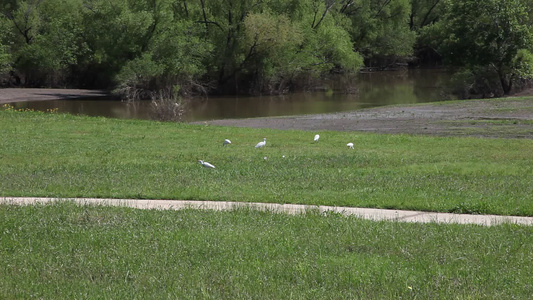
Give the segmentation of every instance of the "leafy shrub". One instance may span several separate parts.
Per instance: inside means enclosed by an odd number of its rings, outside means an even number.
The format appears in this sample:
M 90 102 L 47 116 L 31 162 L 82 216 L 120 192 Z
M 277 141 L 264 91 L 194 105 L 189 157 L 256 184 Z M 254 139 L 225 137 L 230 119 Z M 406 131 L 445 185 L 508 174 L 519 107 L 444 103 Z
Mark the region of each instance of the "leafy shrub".
M 470 69 L 462 69 L 453 75 L 446 89 L 453 95 L 460 99 L 483 98 L 503 97 L 503 91 L 500 85 L 497 73 L 490 67 L 477 67 Z

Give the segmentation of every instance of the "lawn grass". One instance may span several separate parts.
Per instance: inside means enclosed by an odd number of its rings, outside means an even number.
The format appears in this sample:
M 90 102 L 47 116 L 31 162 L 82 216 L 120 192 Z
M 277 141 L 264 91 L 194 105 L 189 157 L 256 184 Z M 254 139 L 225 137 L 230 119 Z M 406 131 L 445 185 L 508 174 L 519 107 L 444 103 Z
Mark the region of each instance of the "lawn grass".
M 533 292 L 532 277 L 533 227 L 508 224 L 491 227 L 470 225 L 376 222 L 333 214 L 321 215 L 313 211 L 299 216 L 247 210 L 221 212 L 192 210 L 174 211 L 140 210 L 128 208 L 95 206 L 80 206 L 68 202 L 60 204 L 27 206 L 0 205 L 0 299 L 109 299 L 407 299 L 529 299 Z
M 222 127 L 135 120 L 122 120 L 33 112 L 19 112 L 8 110 L 0 113 L 0 196 L 84 197 L 219 200 L 232 201 L 290 203 L 424 210 L 433 211 L 533 216 L 533 140 L 493 139 L 364 134 L 355 132 L 314 132 Z M 198 163 L 199 159 L 212 163 L 217 169 L 205 169 Z M 262 149 L 253 148 L 264 136 L 268 144 Z M 223 148 L 222 143 L 226 137 L 234 143 Z M 314 133 L 322 135 L 318 143 L 313 142 Z M 355 144 L 354 151 L 345 147 L 348 141 Z

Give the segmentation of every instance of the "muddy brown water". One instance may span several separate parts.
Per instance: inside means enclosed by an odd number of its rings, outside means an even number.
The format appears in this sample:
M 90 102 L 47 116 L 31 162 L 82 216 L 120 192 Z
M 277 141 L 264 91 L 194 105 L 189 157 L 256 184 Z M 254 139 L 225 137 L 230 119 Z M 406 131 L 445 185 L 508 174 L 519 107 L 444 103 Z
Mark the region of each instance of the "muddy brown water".
M 210 97 L 206 99 L 195 99 L 188 108 L 184 116 L 184 121 L 201 121 L 208 120 L 263 117 L 328 113 L 357 110 L 363 108 L 375 107 L 393 104 L 407 104 L 439 101 L 447 99 L 441 89 L 450 78 L 450 73 L 444 70 L 436 69 L 412 69 L 408 70 L 366 73 L 361 73 L 355 79 L 337 78 L 324 83 L 320 92 L 302 92 L 279 96 L 231 97 Z M 65 99 L 63 100 L 31 101 L 20 101 L 11 103 L 18 109 L 30 109 L 44 111 L 55 109 L 59 112 L 81 115 L 98 116 L 126 119 L 151 119 L 151 106 L 149 101 L 141 101 L 130 103 L 115 100 L 95 99 L 88 100 L 82 99 Z

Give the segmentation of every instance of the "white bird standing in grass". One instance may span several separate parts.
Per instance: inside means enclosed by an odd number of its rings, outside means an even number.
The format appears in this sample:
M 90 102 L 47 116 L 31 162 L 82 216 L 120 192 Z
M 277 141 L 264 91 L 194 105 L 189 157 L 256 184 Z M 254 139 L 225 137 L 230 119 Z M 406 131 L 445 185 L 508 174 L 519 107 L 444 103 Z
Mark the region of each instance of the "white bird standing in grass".
M 319 138 L 320 138 L 319 134 L 316 134 L 314 138 L 314 142 L 318 142 Z
M 353 143 L 349 143 L 347 144 L 348 148 L 353 149 L 354 149 L 354 144 Z
M 227 144 L 231 144 L 231 141 L 229 139 L 225 139 L 223 143 L 223 146 L 226 146 Z
M 197 161 L 206 168 L 215 168 L 215 166 L 207 162 L 205 162 L 202 160 Z
M 256 148 L 261 148 L 265 146 L 266 144 L 266 138 L 264 138 L 263 141 L 258 143 L 255 147 Z

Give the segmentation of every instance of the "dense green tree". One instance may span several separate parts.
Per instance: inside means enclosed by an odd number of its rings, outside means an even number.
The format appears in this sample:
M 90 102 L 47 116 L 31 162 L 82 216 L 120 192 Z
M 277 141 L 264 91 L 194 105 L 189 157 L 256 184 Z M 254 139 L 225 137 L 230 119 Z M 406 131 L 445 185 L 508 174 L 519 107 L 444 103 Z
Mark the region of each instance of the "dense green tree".
M 222 92 L 255 91 L 281 92 L 301 75 L 318 75 L 338 67 L 346 71 L 354 71 L 361 67 L 362 61 L 359 55 L 354 51 L 353 44 L 347 31 L 337 23 L 334 17 L 328 13 L 328 2 L 315 0 L 271 1 L 233 0 L 222 1 L 214 0 L 202 0 L 199 14 L 189 13 L 191 20 L 205 25 L 206 38 L 210 40 L 213 46 L 213 54 L 209 64 L 210 68 L 206 75 Z
M 529 63 L 531 59 L 531 52 L 533 48 L 533 35 L 531 17 L 532 0 L 486 0 L 481 2 L 476 0 L 454 1 L 447 0 L 446 5 L 446 12 L 442 20 L 429 28 L 425 34 L 436 43 L 441 53 L 447 62 L 451 64 L 468 68 L 473 74 L 489 79 L 491 74 L 498 79 L 503 93 L 508 94 L 512 90 L 513 84 L 519 77 L 533 77 Z
M 118 74 L 115 78 L 121 91 L 132 90 L 164 91 L 165 97 L 175 97 L 177 92 L 186 93 L 191 92 L 194 88 L 199 87 L 198 82 L 199 78 L 205 74 L 207 57 L 211 56 L 212 46 L 209 40 L 205 39 L 205 28 L 199 24 L 190 20 L 192 6 L 182 6 L 171 0 L 148 0 L 145 6 L 132 12 L 131 8 L 126 10 L 128 14 L 140 14 L 146 17 L 144 25 L 134 24 L 132 30 L 138 30 L 136 41 L 127 40 L 127 34 L 124 38 L 123 49 L 115 55 L 121 55 L 125 61 L 119 64 Z M 140 1 L 130 1 L 136 5 Z M 132 16 L 132 20 L 138 19 Z M 120 36 L 120 32 L 114 33 Z
M 319 76 L 339 67 L 343 72 L 356 72 L 363 64 L 362 57 L 354 51 L 353 44 L 349 34 L 343 27 L 338 25 L 336 19 L 326 13 L 327 6 L 322 6 L 323 13 L 317 19 L 316 3 L 308 2 L 312 5 L 298 7 L 299 13 L 289 6 L 284 11 L 280 11 L 280 7 L 276 6 L 272 13 L 268 12 L 253 14 L 249 14 L 245 19 L 245 35 L 247 39 L 244 47 L 248 50 L 245 74 L 256 76 L 261 87 L 276 91 L 283 90 L 286 84 L 304 75 Z M 288 16 L 293 16 L 292 22 Z
M 363 1 L 368 15 L 353 15 L 342 9 L 349 1 L 317 0 L 272 0 L 266 1 L 246 0 L 6 0 L 0 3 L 0 22 L 6 30 L 0 49 L 3 65 L 9 66 L 28 85 L 64 85 L 71 84 L 83 87 L 117 87 L 121 92 L 164 90 L 174 93 L 178 89 L 184 92 L 194 87 L 209 87 L 220 92 L 260 91 L 275 92 L 283 91 L 300 78 L 322 75 L 332 71 L 355 72 L 362 66 L 362 58 L 357 51 L 365 51 L 370 55 L 374 50 L 376 55 L 406 55 L 404 33 L 394 31 L 405 17 L 403 6 L 408 0 L 401 0 L 401 5 L 377 0 Z M 361 26 L 354 31 L 352 24 L 365 18 L 373 11 L 373 24 L 386 23 L 368 38 Z
M 490 79 L 495 77 L 503 93 L 509 93 L 517 79 L 533 77 L 533 11 L 533 0 L 486 0 L 482 2 L 470 0 L 162 0 L 1 0 L 0 5 L 0 75 L 3 81 L 11 74 L 27 86 L 67 86 L 113 88 L 122 94 L 137 98 L 156 94 L 171 98 L 177 95 L 198 92 L 240 93 L 283 92 L 310 78 L 318 78 L 333 72 L 355 73 L 363 66 L 386 67 L 397 62 L 406 62 L 415 53 L 421 56 L 429 49 L 443 57 L 446 63 L 467 68 L 461 79 L 481 78 L 492 85 Z
M 11 61 L 11 57 L 7 51 L 7 46 L 0 44 L 0 74 L 7 72 L 9 69 Z
M 7 73 L 10 69 L 12 62 L 12 56 L 10 55 L 9 48 L 6 41 L 7 40 L 6 36 L 9 34 L 8 25 L 5 19 L 0 18 L 0 78 L 2 78 L 2 75 Z M 6 78 L 7 80 L 7 75 Z
M 83 81 L 96 80 L 91 84 L 101 85 L 105 82 L 111 82 L 127 62 L 140 59 L 145 49 L 149 39 L 148 34 L 153 30 L 154 16 L 149 1 L 111 0 L 85 0 L 82 14 L 83 18 L 84 37 L 89 53 L 85 56 L 79 66 L 79 72 L 89 74 L 89 78 Z M 147 73 L 151 72 L 147 69 Z
M 443 17 L 445 6 L 445 0 L 411 0 L 411 11 L 409 19 L 409 26 L 411 30 L 417 33 L 417 38 L 414 47 L 414 52 L 416 59 L 413 63 L 424 65 L 436 65 L 442 63 L 442 57 L 434 46 L 433 40 L 428 40 L 424 34 L 420 34 L 427 26 L 431 26 Z
M 81 38 L 80 17 L 78 13 L 81 9 L 81 2 L 76 0 L 63 1 L 59 0 L 30 0 L 5 3 L 1 8 L 4 18 L 11 27 L 11 34 L 8 39 L 13 57 L 14 62 L 13 67 L 28 85 L 55 85 L 67 83 L 70 67 L 77 63 L 77 57 L 83 52 Z
M 442 15 L 444 11 L 445 4 L 445 0 L 411 0 L 411 12 L 409 18 L 409 26 L 411 30 L 416 31 L 424 27 L 432 24 L 438 21 Z
M 415 32 L 409 29 L 409 20 L 411 9 L 409 0 L 344 0 L 339 3 L 339 12 L 349 17 L 351 21 L 349 28 L 356 50 L 365 56 L 367 65 L 373 62 L 379 65 L 395 62 L 399 58 L 405 58 L 412 55 L 416 36 Z

